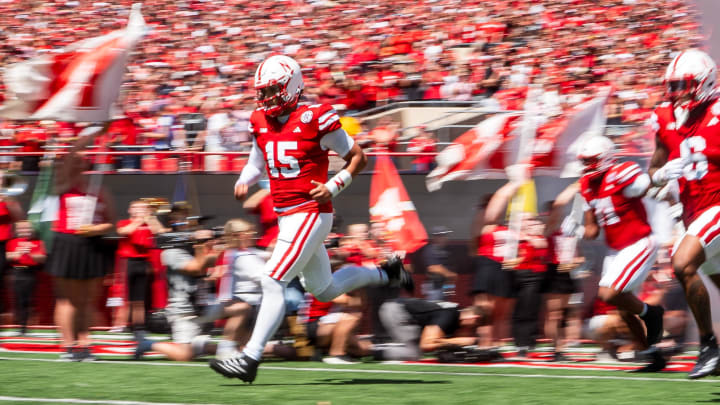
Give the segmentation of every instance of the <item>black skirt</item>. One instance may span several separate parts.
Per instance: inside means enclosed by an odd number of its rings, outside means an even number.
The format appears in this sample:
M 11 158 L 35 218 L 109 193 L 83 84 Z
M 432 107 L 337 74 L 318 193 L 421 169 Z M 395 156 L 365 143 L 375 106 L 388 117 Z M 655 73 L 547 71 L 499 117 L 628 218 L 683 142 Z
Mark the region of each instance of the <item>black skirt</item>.
M 475 273 L 474 275 L 471 294 L 488 293 L 492 291 L 492 288 L 494 275 L 497 271 L 501 271 L 501 263 L 495 261 L 484 256 L 476 256 L 473 261 Z
M 114 260 L 114 250 L 112 245 L 105 242 L 102 237 L 86 237 L 70 234 L 54 232 L 52 250 L 48 260 L 48 272 L 56 277 L 72 279 L 90 279 L 105 276 L 112 268 Z
M 562 272 L 558 271 L 558 265 L 554 263 L 549 263 L 547 266 L 547 270 L 545 273 L 541 290 L 543 293 L 562 294 L 572 294 L 578 292 L 578 289 L 574 281 L 571 277 L 570 272 Z
M 477 256 L 475 263 L 475 277 L 473 283 L 472 293 L 479 293 L 484 292 L 496 297 L 515 298 L 515 273 L 511 270 L 503 270 L 502 263 L 483 256 Z

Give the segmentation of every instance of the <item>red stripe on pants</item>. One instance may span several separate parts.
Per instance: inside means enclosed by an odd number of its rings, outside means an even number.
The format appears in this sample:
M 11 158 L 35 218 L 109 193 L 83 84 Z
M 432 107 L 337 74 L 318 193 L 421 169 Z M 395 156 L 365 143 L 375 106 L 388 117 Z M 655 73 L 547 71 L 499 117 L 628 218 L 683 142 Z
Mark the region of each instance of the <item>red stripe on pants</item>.
M 279 280 L 283 277 L 296 260 L 303 248 L 312 229 L 316 222 L 319 215 L 318 213 L 313 213 L 308 215 L 296 237 L 288 250 L 271 274 L 272 278 Z M 278 272 L 283 263 L 292 250 L 292 248 L 299 239 L 297 238 L 304 234 L 296 252 L 279 273 Z M 312 221 L 308 222 L 309 217 L 313 217 Z
M 294 244 L 298 241 L 298 236 L 302 234 L 302 230 L 312 215 L 310 212 L 306 217 L 299 228 L 297 233 L 293 239 L 285 253 L 281 259 L 273 270 L 270 275 L 271 277 L 274 275 L 278 268 L 285 260 L 290 253 Z
M 628 279 L 632 278 L 632 274 L 637 269 L 638 260 L 642 258 L 649 250 L 649 246 L 647 246 L 626 266 L 620 276 L 615 280 L 611 286 L 612 288 L 618 290 L 616 291 L 621 291 L 621 289 L 616 289 L 617 285 L 624 277 L 628 272 L 629 269 L 634 268 L 629 272 L 631 273 Z M 622 284 L 627 284 L 626 282 Z M 642 261 L 639 262 L 642 263 Z

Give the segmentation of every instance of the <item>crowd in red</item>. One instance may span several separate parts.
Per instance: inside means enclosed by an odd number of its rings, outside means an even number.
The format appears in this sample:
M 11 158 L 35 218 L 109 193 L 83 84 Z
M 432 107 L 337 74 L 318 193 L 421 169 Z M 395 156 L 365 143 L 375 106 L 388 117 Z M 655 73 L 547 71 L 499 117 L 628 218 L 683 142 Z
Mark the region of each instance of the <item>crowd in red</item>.
M 701 39 L 694 9 L 685 0 L 604 0 L 591 2 L 572 0 L 457 1 L 453 0 L 376 2 L 365 0 L 351 2 L 324 0 L 308 1 L 291 0 L 270 2 L 255 0 L 203 1 L 147 0 L 142 10 L 150 31 L 131 59 L 122 98 L 126 119 L 114 123 L 109 137 L 101 138 L 102 144 L 151 145 L 156 149 L 184 149 L 214 151 L 242 151 L 250 140 L 247 131 L 248 111 L 255 105 L 251 79 L 257 64 L 271 53 L 284 53 L 297 59 L 305 71 L 306 97 L 313 102 L 331 103 L 347 111 L 358 111 L 386 103 L 405 100 L 473 100 L 491 97 L 507 101 L 517 97 L 516 90 L 532 83 L 543 85 L 545 111 L 558 112 L 590 94 L 595 86 L 610 84 L 615 88 L 609 104 L 610 123 L 641 123 L 662 97 L 661 75 L 673 52 L 699 44 Z M 58 1 L 9 1 L 0 2 L 0 68 L 59 48 L 73 42 L 124 27 L 131 1 L 102 2 Z M 2 121 L 0 146 L 21 146 L 23 151 L 34 151 L 46 143 L 64 145 L 77 135 L 77 128 L 61 123 L 47 122 L 23 124 Z

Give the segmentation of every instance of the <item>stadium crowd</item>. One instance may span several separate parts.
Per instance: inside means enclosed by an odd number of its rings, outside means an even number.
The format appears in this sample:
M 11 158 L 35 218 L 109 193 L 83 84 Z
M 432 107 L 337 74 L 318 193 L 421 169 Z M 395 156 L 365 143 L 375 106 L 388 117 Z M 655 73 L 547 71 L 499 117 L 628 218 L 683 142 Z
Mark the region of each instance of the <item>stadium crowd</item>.
M 256 65 L 272 52 L 292 56 L 305 68 L 306 100 L 332 104 L 347 114 L 396 101 L 415 100 L 490 100 L 488 104 L 509 109 L 528 83 L 544 86 L 543 104 L 552 117 L 592 93 L 597 86 L 612 84 L 614 91 L 608 103 L 609 124 L 644 122 L 663 93 L 659 77 L 674 51 L 697 45 L 701 41 L 694 9 L 686 1 L 626 0 L 579 1 L 575 0 L 453 1 L 400 1 L 380 4 L 370 1 L 177 1 L 154 0 L 143 2 L 143 14 L 151 30 L 132 57 L 122 95 L 123 119 L 114 123 L 108 137 L 97 142 L 116 146 L 117 150 L 144 150 L 139 144 L 158 150 L 244 151 L 249 147 L 247 122 L 255 101 L 251 82 Z M 7 1 L 0 4 L 0 68 L 124 26 L 131 1 L 105 2 L 56 1 Z M 78 134 L 75 126 L 50 121 L 31 123 L 0 122 L 0 144 L 5 150 L 40 151 L 44 145 L 65 146 Z M 633 151 L 643 147 L 633 140 L 643 135 L 633 131 L 618 141 Z M 231 169 L 232 163 L 218 163 L 219 157 L 206 157 L 206 170 Z M 141 168 L 136 158 L 126 158 L 122 168 Z M 368 122 L 363 132 L 371 133 L 376 124 Z M 25 169 L 34 169 L 33 163 L 26 163 Z M 171 162 L 166 169 L 173 170 L 177 165 Z

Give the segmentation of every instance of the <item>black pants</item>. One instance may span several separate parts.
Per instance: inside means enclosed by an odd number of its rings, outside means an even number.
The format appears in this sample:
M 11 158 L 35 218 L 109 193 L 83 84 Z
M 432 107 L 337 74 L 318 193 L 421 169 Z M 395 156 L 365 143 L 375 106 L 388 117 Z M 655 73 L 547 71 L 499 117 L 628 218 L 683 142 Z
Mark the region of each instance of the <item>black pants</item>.
M 515 270 L 515 285 L 517 297 L 512 320 L 512 334 L 515 341 L 515 345 L 519 347 L 533 347 L 538 335 L 539 315 L 541 304 L 541 289 L 543 277 L 543 273 L 534 273 L 528 270 Z
M 36 270 L 26 268 L 24 269 L 14 269 L 14 281 L 13 285 L 16 302 L 15 307 L 15 322 L 19 324 L 24 329 L 27 323 L 32 305 L 33 296 L 37 277 Z

